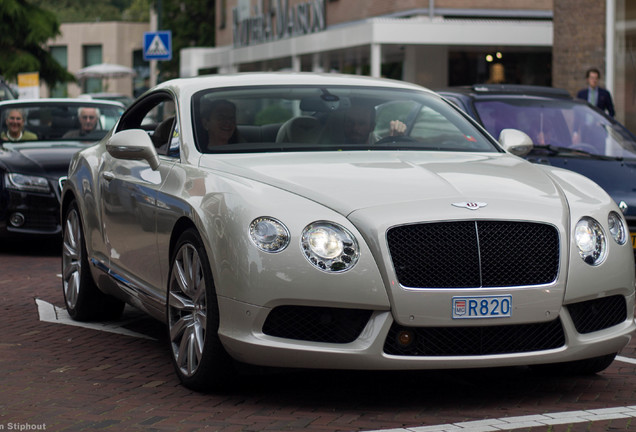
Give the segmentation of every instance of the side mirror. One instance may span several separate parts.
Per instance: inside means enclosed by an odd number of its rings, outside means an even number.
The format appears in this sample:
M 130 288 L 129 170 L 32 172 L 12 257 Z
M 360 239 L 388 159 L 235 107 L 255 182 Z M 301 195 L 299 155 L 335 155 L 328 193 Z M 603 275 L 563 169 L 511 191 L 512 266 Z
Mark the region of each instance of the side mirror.
M 499 142 L 506 151 L 518 156 L 525 156 L 532 150 L 533 146 L 532 140 L 525 132 L 515 129 L 503 129 L 500 134 L 498 140 Z
M 152 141 L 147 132 L 141 129 L 129 129 L 113 134 L 108 140 L 106 144 L 106 149 L 110 155 L 118 159 L 133 160 L 146 160 L 154 171 L 159 167 L 160 163 L 156 150 Z

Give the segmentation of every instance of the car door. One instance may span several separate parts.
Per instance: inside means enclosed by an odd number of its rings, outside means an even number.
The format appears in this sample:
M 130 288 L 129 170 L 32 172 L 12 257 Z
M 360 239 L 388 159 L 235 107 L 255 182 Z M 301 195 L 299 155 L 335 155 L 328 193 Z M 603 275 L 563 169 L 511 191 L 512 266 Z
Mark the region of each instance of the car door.
M 116 133 L 129 129 L 145 129 L 150 136 L 160 157 L 160 166 L 154 171 L 146 160 L 125 160 L 115 158 L 109 154 L 105 154 L 100 174 L 100 190 L 103 202 L 102 209 L 103 236 L 109 256 L 110 268 L 120 282 L 127 286 L 135 296 L 144 296 L 162 302 L 161 285 L 161 273 L 158 258 L 156 239 L 157 197 L 160 189 L 178 157 L 178 146 L 169 145 L 175 141 L 173 135 L 178 129 L 175 113 L 175 103 L 168 94 L 164 93 L 157 97 L 149 97 L 135 105 L 131 111 L 127 111 L 118 126 Z

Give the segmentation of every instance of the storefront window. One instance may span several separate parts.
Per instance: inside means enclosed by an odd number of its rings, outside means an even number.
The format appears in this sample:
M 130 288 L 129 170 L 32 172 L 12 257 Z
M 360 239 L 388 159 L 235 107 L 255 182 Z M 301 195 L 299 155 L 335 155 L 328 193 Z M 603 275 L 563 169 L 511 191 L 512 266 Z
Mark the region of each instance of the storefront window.
M 636 132 L 636 2 L 625 0 L 615 0 L 615 36 L 614 59 L 614 92 L 613 96 L 618 120 L 622 122 L 632 133 Z

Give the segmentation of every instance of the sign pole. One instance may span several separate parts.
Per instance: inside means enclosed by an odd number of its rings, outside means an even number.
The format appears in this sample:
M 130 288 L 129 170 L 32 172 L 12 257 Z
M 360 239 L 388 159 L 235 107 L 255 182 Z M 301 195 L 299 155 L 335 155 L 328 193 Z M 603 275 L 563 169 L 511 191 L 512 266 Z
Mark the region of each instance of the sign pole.
M 149 83 L 149 87 L 152 88 L 157 84 L 157 60 L 150 60 L 150 70 Z M 152 32 L 156 32 L 158 29 L 158 16 L 155 8 L 151 6 L 150 13 L 150 28 Z

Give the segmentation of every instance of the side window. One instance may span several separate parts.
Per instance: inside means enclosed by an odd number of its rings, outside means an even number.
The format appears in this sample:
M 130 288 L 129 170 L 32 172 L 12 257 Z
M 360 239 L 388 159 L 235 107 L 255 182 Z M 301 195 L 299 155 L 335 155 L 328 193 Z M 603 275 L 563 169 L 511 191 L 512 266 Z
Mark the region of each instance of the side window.
M 179 136 L 180 129 L 178 123 L 176 113 L 176 106 L 171 96 L 166 93 L 161 93 L 150 95 L 135 105 L 125 116 L 120 123 L 118 130 L 131 129 L 142 129 L 146 131 L 150 137 L 155 147 L 157 154 L 166 156 L 175 157 L 179 157 L 179 147 L 180 143 Z

